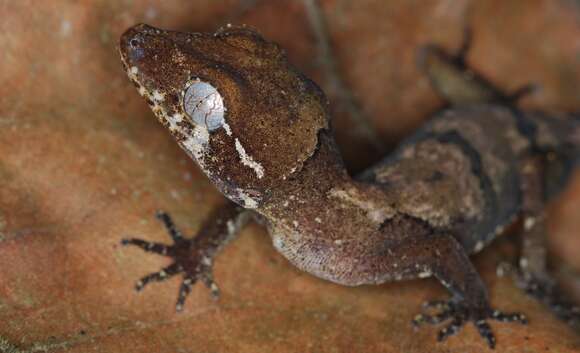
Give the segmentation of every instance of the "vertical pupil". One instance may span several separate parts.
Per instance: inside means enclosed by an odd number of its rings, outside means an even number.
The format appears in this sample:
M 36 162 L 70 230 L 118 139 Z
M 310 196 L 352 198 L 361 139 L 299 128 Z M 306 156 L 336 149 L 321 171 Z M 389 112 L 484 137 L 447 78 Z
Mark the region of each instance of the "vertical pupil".
M 187 87 L 184 97 L 184 109 L 186 113 L 193 122 L 198 125 L 205 125 L 210 132 L 221 127 L 224 123 L 224 119 L 225 109 L 222 97 L 217 90 L 217 89 L 207 82 L 196 81 Z

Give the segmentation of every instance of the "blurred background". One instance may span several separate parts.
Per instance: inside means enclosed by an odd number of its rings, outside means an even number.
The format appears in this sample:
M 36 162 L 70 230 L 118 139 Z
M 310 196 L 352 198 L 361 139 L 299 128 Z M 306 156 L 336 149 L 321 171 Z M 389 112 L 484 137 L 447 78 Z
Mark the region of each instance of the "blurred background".
M 66 1 L 0 0 L 0 352 L 271 352 L 476 352 L 488 349 L 471 325 L 443 344 L 436 344 L 434 328 L 413 331 L 410 322 L 424 300 L 448 295 L 433 279 L 347 289 L 298 272 L 274 250 L 264 229 L 254 225 L 246 227 L 239 238 L 219 256 L 213 273 L 222 290 L 221 300 L 215 303 L 204 286 L 195 286 L 182 314 L 173 312 L 180 279 L 175 278 L 136 294 L 132 287 L 138 278 L 167 264 L 168 260 L 118 245 L 121 238 L 131 236 L 165 242 L 168 236 L 154 218 L 155 209 L 167 210 L 186 233 L 192 235 L 223 198 L 166 133 L 125 76 L 116 48 L 119 35 L 129 26 L 141 22 L 168 29 L 211 32 L 228 23 L 250 25 L 286 49 L 291 62 L 319 84 L 331 100 L 336 137 L 350 171 L 357 172 L 381 158 L 443 105 L 415 65 L 415 52 L 422 44 L 435 43 L 453 52 L 461 46 L 465 27 L 471 28 L 473 36 L 467 64 L 507 93 L 533 82 L 541 87 L 520 102 L 522 108 L 562 112 L 580 111 L 580 2 L 573 0 L 435 0 L 431 1 L 375 0 L 235 0 L 156 1 L 134 0 Z M 514 260 L 513 233 L 474 259 L 490 289 L 492 304 L 507 311 L 523 311 L 531 318 L 528 326 L 492 323 L 498 339 L 498 352 L 580 352 L 580 337 L 514 286 L 510 279 L 495 276 L 497 263 Z M 580 269 L 580 172 L 571 184 L 550 207 L 550 243 L 569 290 L 580 294 L 580 282 L 571 273 Z

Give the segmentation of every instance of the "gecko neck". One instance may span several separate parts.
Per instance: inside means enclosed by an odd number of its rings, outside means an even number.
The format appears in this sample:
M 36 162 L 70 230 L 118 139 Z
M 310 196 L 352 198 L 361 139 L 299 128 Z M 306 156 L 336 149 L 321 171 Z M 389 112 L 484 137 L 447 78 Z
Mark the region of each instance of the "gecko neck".
M 346 171 L 341 157 L 335 142 L 330 132 L 325 131 L 319 134 L 320 145 L 314 153 L 304 164 L 301 170 L 295 175 L 287 179 L 280 188 L 275 189 L 269 199 L 262 205 L 258 211 L 267 217 L 284 217 L 300 207 L 302 213 L 307 208 L 313 208 L 312 212 L 320 212 L 320 209 L 324 209 L 323 205 L 329 191 L 338 185 L 355 184 Z

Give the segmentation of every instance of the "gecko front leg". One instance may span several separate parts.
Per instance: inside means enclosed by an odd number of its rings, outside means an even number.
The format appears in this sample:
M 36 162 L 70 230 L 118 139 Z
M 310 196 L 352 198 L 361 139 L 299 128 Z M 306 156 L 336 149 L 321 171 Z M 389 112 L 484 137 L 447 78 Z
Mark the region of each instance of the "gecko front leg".
M 421 253 L 413 255 L 417 259 L 422 259 L 422 263 L 417 264 L 416 267 L 424 269 L 431 273 L 452 293 L 452 297 L 448 300 L 429 301 L 424 304 L 425 309 L 433 308 L 440 311 L 434 314 L 424 313 L 417 315 L 412 322 L 417 327 L 424 323 L 436 325 L 450 320 L 449 324 L 438 333 L 438 340 L 441 341 L 452 335 L 456 334 L 466 322 L 472 322 L 491 349 L 495 347 L 496 339 L 487 321 L 489 319 L 505 322 L 518 322 L 526 324 L 527 320 L 523 314 L 517 313 L 505 313 L 491 308 L 489 301 L 486 288 L 481 278 L 469 260 L 468 256 L 457 240 L 452 235 L 433 235 L 428 239 L 421 241 L 421 245 L 416 243 L 412 246 Z
M 181 311 L 187 296 L 190 292 L 194 283 L 201 281 L 209 288 L 214 299 L 219 297 L 219 287 L 214 283 L 212 270 L 214 257 L 223 247 L 226 243 L 236 236 L 240 229 L 246 224 L 250 217 L 250 212 L 231 202 L 216 211 L 202 227 L 197 236 L 190 238 L 184 238 L 181 233 L 175 226 L 170 216 L 163 212 L 157 212 L 157 218 L 161 220 L 173 241 L 172 245 L 151 242 L 135 238 L 123 239 L 121 245 L 134 245 L 148 252 L 154 253 L 172 258 L 173 262 L 168 266 L 159 271 L 145 276 L 136 283 L 135 290 L 140 291 L 149 283 L 163 281 L 177 274 L 183 274 L 183 279 L 179 291 L 176 307 L 176 311 Z

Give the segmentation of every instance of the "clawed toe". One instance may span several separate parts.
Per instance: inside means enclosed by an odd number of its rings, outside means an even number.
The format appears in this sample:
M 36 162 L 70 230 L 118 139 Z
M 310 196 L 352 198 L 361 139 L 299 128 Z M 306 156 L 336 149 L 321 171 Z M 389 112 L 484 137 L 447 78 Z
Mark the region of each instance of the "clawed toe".
M 169 246 L 161 243 L 151 242 L 140 239 L 132 238 L 127 239 L 121 239 L 121 245 L 125 246 L 129 245 L 133 245 L 138 247 L 147 252 L 159 254 L 164 256 L 168 254 Z
M 444 340 L 450 336 L 455 335 L 461 329 L 464 324 L 463 318 L 457 317 L 453 319 L 453 320 L 450 324 L 438 332 L 437 336 L 437 340 L 440 342 Z
M 446 311 L 436 315 L 432 315 L 420 314 L 415 317 L 412 322 L 412 323 L 415 327 L 419 327 L 423 324 L 428 324 L 435 325 L 440 323 L 450 318 L 451 316 L 450 312 Z
M 191 278 L 185 278 L 182 282 L 179 289 L 178 298 L 176 304 L 176 311 L 182 311 L 184 306 L 185 300 L 191 291 L 192 286 L 196 281 L 195 279 Z
M 174 242 L 177 242 L 183 239 L 183 237 L 181 233 L 176 227 L 171 217 L 166 213 L 162 211 L 157 211 L 156 213 L 156 217 L 161 221 L 171 237 Z
M 490 348 L 493 349 L 495 348 L 496 340 L 495 336 L 492 331 L 491 328 L 488 323 L 484 320 L 478 320 L 474 322 L 474 323 L 480 335 L 487 343 Z
M 219 299 L 220 295 L 220 292 L 219 288 L 215 282 L 213 281 L 213 277 L 211 273 L 208 273 L 201 278 L 203 282 L 210 291 L 212 298 L 215 300 Z
M 136 291 L 141 291 L 148 283 L 153 282 L 160 282 L 165 280 L 173 276 L 182 271 L 181 267 L 176 263 L 174 263 L 157 272 L 149 274 L 143 277 L 136 283 L 135 288 Z
M 491 318 L 497 321 L 504 322 L 518 322 L 523 324 L 527 324 L 528 322 L 527 318 L 524 314 L 518 313 L 504 313 L 500 311 L 494 310 L 493 312 L 492 310 Z
M 448 301 L 440 300 L 434 300 L 432 301 L 427 301 L 422 304 L 422 307 L 425 309 L 435 309 L 440 310 L 447 309 L 448 307 Z
M 458 303 L 451 301 L 431 301 L 423 304 L 424 310 L 436 309 L 438 313 L 423 313 L 416 316 L 412 322 L 415 327 L 425 324 L 436 325 L 451 319 L 451 322 L 438 332 L 437 339 L 441 341 L 459 332 L 464 325 L 470 321 L 475 325 L 482 338 L 484 338 L 490 348 L 494 348 L 496 343 L 495 337 L 486 319 L 491 319 L 503 322 L 518 322 L 523 324 L 527 324 L 527 319 L 523 314 L 517 313 L 504 313 L 500 311 L 486 308 L 482 309 L 475 309 L 464 303 Z
M 571 325 L 580 325 L 580 307 L 576 305 L 571 301 L 567 299 L 565 295 L 558 287 L 555 281 L 545 274 L 541 277 L 532 274 L 521 270 L 513 269 L 509 272 L 514 279 L 518 287 L 525 291 L 525 293 L 541 302 L 551 309 L 551 310 L 558 318 Z

